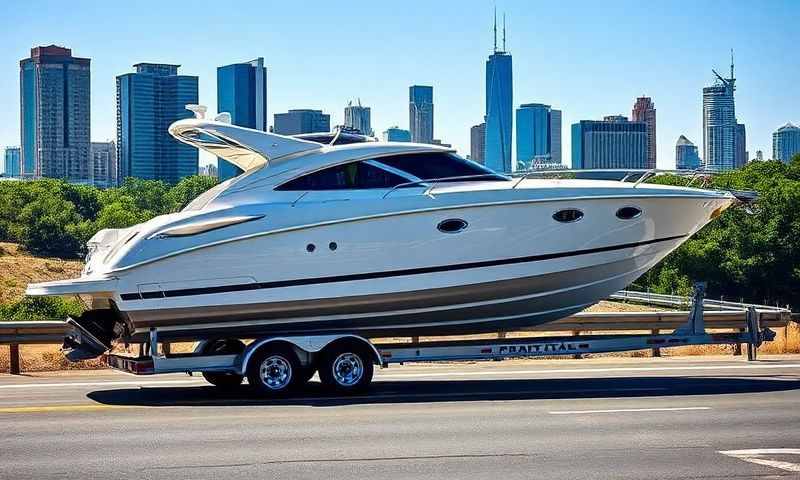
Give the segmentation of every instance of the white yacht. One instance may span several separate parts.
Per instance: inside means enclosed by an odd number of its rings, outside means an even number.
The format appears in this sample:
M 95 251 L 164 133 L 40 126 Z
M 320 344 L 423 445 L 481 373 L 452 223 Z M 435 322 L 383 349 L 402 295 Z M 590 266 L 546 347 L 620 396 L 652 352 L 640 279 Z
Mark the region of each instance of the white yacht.
M 635 181 L 528 178 L 503 176 L 456 155 L 453 150 L 433 145 L 363 141 L 356 136 L 293 138 L 231 125 L 224 114 L 210 121 L 199 110 L 194 118 L 175 122 L 168 131 L 177 139 L 241 166 L 244 173 L 205 192 L 178 213 L 160 216 L 131 228 L 101 231 L 90 240 L 86 266 L 81 278 L 28 285 L 27 295 L 81 295 L 91 309 L 73 322 L 98 340 L 101 345 L 75 346 L 98 356 L 116 340 L 131 341 L 142 338 L 155 326 L 161 339 L 192 339 L 349 332 L 368 338 L 402 335 L 433 335 L 479 333 L 540 324 L 568 316 L 628 285 L 737 200 L 730 192 L 658 185 Z

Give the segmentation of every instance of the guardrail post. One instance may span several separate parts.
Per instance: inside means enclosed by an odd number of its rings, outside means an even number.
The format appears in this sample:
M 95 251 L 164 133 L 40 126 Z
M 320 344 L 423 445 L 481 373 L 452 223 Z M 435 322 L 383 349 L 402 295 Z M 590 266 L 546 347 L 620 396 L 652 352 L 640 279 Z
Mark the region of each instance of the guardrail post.
M 652 348 L 652 357 L 661 357 L 661 352 L 659 347 L 656 347 Z M 651 334 L 656 335 L 660 334 L 660 330 L 658 329 L 653 329 L 652 331 L 651 329 Z
M 20 368 L 20 357 L 19 344 L 11 343 L 9 346 L 10 355 L 9 360 L 9 373 L 13 375 L 18 375 L 21 373 Z
M 740 356 L 742 355 L 742 351 L 741 344 L 737 343 L 735 344 L 734 345 L 734 350 L 733 355 L 736 356 Z M 738 329 L 739 333 L 743 333 L 747 330 L 745 329 Z

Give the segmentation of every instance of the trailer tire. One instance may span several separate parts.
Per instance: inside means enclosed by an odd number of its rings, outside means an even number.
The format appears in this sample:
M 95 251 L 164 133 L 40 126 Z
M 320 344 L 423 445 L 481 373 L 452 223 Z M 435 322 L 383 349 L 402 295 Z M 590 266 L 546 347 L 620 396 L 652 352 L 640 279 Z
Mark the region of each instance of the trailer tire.
M 282 396 L 293 390 L 298 384 L 301 379 L 301 365 L 293 349 L 287 345 L 278 343 L 279 344 L 268 344 L 261 347 L 254 353 L 247 365 L 246 374 L 249 383 L 258 393 L 269 396 Z
M 245 348 L 245 344 L 241 341 L 237 339 L 217 339 L 210 342 L 204 346 L 202 353 L 207 355 L 210 354 L 239 354 L 243 352 Z M 243 375 L 226 372 L 202 372 L 202 376 L 211 384 L 221 389 L 232 389 L 238 387 L 243 381 Z
M 367 390 L 372 380 L 374 369 L 373 360 L 374 354 L 362 343 L 350 340 L 334 343 L 323 350 L 319 368 L 320 381 L 328 388 L 339 393 L 359 393 Z

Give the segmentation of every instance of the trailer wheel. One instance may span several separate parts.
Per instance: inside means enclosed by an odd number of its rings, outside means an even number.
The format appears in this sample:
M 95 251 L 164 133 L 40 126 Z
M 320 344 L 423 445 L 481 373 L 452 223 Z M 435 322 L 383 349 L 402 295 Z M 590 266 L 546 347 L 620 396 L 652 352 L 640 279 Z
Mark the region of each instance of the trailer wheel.
M 365 346 L 353 341 L 346 341 L 333 344 L 324 350 L 320 364 L 319 373 L 323 385 L 340 393 L 352 393 L 365 391 L 369 386 L 372 380 L 374 369 L 372 352 L 369 352 Z
M 212 354 L 217 354 L 221 355 L 228 354 L 239 354 L 243 352 L 245 348 L 245 344 L 237 339 L 219 339 L 210 342 L 203 348 L 202 353 L 207 355 Z M 202 372 L 203 377 L 210 383 L 215 386 L 222 389 L 231 389 L 239 386 L 242 382 L 244 377 L 238 374 L 225 372 Z
M 267 344 L 256 351 L 248 363 L 246 374 L 250 385 L 260 393 L 272 396 L 279 396 L 287 393 L 293 389 L 301 378 L 301 367 L 296 355 L 290 347 L 282 344 Z

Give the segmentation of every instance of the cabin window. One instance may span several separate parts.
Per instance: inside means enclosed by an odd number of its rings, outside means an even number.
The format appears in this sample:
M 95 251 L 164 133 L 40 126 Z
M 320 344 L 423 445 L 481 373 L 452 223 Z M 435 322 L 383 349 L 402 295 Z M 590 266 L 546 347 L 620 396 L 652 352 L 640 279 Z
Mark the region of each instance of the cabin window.
M 303 176 L 280 185 L 276 190 L 302 191 L 319 190 L 366 189 L 391 188 L 400 184 L 409 182 L 408 180 L 400 176 L 364 162 L 354 162 L 331 167 Z
M 444 152 L 427 152 L 423 153 L 417 153 L 397 155 L 375 158 L 376 161 L 407 173 L 423 180 L 429 180 L 452 177 L 480 176 L 473 179 L 454 180 L 456 181 L 483 180 L 506 180 L 508 179 L 481 165 L 464 159 L 452 153 Z
M 577 209 L 564 209 L 560 210 L 553 214 L 553 219 L 559 222 L 564 223 L 569 223 L 578 221 L 583 218 L 584 215 L 583 212 Z
M 642 214 L 642 210 L 636 207 L 631 206 L 621 207 L 618 211 L 617 209 L 616 215 L 619 219 L 624 220 L 628 220 L 633 219 L 638 217 Z

